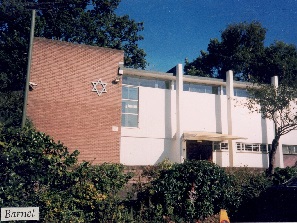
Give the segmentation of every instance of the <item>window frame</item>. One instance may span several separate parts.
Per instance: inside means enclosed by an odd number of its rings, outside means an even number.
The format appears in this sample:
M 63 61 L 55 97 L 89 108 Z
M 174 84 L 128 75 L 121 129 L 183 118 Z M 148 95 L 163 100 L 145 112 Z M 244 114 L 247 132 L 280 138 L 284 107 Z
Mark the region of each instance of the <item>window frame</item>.
M 236 142 L 236 151 L 239 152 L 244 152 L 261 153 L 268 153 L 269 151 L 270 146 L 269 144 L 261 143 L 252 143 Z
M 297 153 L 297 145 L 291 145 L 283 144 L 282 147 L 282 151 L 284 155 L 296 155 Z M 285 153 L 284 151 L 284 147 L 287 147 L 287 151 L 289 151 Z
M 137 86 L 123 84 L 122 87 L 122 98 L 121 103 L 122 101 L 121 116 L 121 127 L 130 128 L 138 128 L 139 126 L 139 87 Z M 130 101 L 134 103 L 130 103 L 135 106 L 136 103 L 136 112 L 127 112 L 123 110 L 123 102 L 126 102 L 128 106 Z M 137 116 L 136 119 L 136 125 L 129 125 L 125 123 L 130 123 L 129 122 L 129 116 Z M 137 89 L 137 95 L 134 99 L 134 97 L 130 98 L 129 91 L 129 89 Z M 126 98 L 124 98 L 124 88 L 127 88 L 128 90 L 128 97 Z M 126 121 L 127 118 L 127 120 L 128 121 L 124 122 L 124 116 Z M 133 111 L 133 108 L 132 109 Z
M 229 144 L 226 142 L 213 142 L 213 151 L 228 151 L 229 149 Z

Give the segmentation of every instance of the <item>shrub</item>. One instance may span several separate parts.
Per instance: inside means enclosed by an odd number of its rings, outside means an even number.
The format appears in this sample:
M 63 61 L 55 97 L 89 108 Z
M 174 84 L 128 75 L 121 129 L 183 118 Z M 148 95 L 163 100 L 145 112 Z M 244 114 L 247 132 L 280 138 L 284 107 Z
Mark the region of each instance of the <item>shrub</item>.
M 222 168 L 208 161 L 187 161 L 182 164 L 174 164 L 170 169 L 161 171 L 159 178 L 151 182 L 151 185 L 144 192 L 140 193 L 139 192 L 138 201 L 140 215 L 148 219 L 151 215 L 155 216 L 156 220 L 161 221 L 164 216 L 178 222 L 191 221 L 194 219 L 201 219 L 219 212 L 221 208 L 229 209 L 228 207 L 233 200 L 233 184 L 232 180 L 225 172 Z
M 107 222 L 129 217 L 123 203 L 117 195 L 127 182 L 131 176 L 123 172 L 124 168 L 121 164 L 105 164 L 94 166 L 87 162 L 77 163 L 78 151 L 71 153 L 68 150 L 62 143 L 57 143 L 50 137 L 29 127 L 23 129 L 7 128 L 0 128 L 0 180 L 1 184 L 0 195 L 0 201 L 1 207 L 17 207 L 36 206 L 40 207 L 40 218 L 41 222 L 99 222 L 98 218 L 103 222 Z
M 168 159 L 164 159 L 163 161 L 158 163 L 159 164 L 153 165 L 151 167 L 151 165 L 144 167 L 143 171 L 142 176 L 146 177 L 151 180 L 157 179 L 160 175 L 160 173 L 164 170 L 169 170 L 173 165 L 173 163 Z
M 255 213 L 259 195 L 264 191 L 271 185 L 271 181 L 266 175 L 264 171 L 257 171 L 250 168 L 244 167 L 233 169 L 228 169 L 227 172 L 233 177 L 235 185 L 234 189 L 234 193 L 236 194 L 236 205 L 231 206 L 229 214 L 231 220 L 236 221 L 248 221 Z
M 273 173 L 272 180 L 274 185 L 279 185 L 287 181 L 291 178 L 297 175 L 297 168 L 295 167 L 291 167 L 281 168 L 277 167 L 276 169 L 275 167 L 274 175 Z

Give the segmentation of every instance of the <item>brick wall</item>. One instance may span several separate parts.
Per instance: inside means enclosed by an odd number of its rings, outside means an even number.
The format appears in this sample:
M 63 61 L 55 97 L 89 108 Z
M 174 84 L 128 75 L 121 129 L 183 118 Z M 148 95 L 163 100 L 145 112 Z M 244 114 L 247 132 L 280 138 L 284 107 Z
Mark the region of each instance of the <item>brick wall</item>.
M 31 75 L 30 81 L 36 83 L 37 87 L 29 93 L 28 102 L 27 115 L 31 119 L 38 130 L 46 133 L 53 137 L 55 141 L 61 140 L 71 151 L 78 149 L 80 152 L 79 160 L 93 161 L 93 163 L 112 162 L 120 162 L 121 106 L 121 83 L 113 84 L 112 82 L 118 74 L 118 63 L 123 61 L 123 52 L 118 50 L 84 45 L 74 44 L 58 41 L 49 40 L 42 38 L 35 38 L 33 48 Z M 107 93 L 102 93 L 100 98 L 96 92 L 92 92 L 93 86 L 91 82 L 97 82 L 100 78 L 106 85 Z M 102 86 L 98 85 L 98 90 L 102 90 Z

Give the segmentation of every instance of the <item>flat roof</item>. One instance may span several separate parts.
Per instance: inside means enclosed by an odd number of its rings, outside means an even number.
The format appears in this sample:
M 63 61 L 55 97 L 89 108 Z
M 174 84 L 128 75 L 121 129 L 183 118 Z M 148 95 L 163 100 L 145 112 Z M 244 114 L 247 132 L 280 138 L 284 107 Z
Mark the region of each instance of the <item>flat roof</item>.
M 124 67 L 120 67 L 123 71 L 123 75 L 125 75 L 139 77 L 151 79 L 168 80 L 172 81 L 176 81 L 176 76 L 172 73 L 160 72 L 144 70 L 129 68 Z M 226 86 L 226 82 L 222 79 L 213 78 L 196 76 L 184 75 L 183 76 L 183 81 L 186 82 L 191 83 L 204 84 L 218 86 Z M 246 82 L 234 81 L 233 85 L 237 88 L 245 88 L 249 86 L 252 86 L 253 84 L 249 82 Z

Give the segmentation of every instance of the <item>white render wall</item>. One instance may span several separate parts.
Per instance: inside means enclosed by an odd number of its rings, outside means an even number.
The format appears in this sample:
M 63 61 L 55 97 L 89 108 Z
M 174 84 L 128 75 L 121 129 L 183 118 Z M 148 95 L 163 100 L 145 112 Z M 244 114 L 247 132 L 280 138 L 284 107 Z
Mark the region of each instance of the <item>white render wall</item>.
M 175 94 L 175 90 L 168 90 L 144 87 L 139 87 L 139 128 L 132 128 L 122 127 L 121 148 L 121 163 L 128 165 L 151 165 L 159 162 L 166 158 L 172 159 L 174 155 L 176 124 L 175 117 L 176 113 Z M 185 91 L 182 104 L 182 119 L 184 131 L 193 131 L 220 132 L 227 135 L 227 108 L 226 103 L 227 99 L 225 95 L 223 96 L 218 95 Z M 249 114 L 249 111 L 243 107 L 235 107 L 234 128 L 234 135 L 248 137 L 250 138 L 244 141 L 253 143 L 262 142 L 261 123 L 261 119 L 259 114 Z M 247 152 L 238 152 L 239 158 L 235 165 L 238 166 L 259 166 L 263 163 L 267 163 L 267 161 L 256 161 L 252 152 L 249 156 Z M 229 166 L 228 151 L 223 151 L 219 152 L 214 152 L 214 161 L 223 166 Z
M 172 159 L 172 150 L 174 147 L 174 136 L 176 131 L 175 118 L 176 113 L 175 104 L 175 91 L 153 88 L 143 87 L 139 87 L 139 124 L 138 128 L 121 127 L 121 149 L 120 151 L 121 163 L 128 165 L 151 165 L 160 162 L 166 158 Z
M 175 90 L 169 90 L 145 87 L 139 87 L 139 124 L 138 128 L 121 127 L 121 163 L 128 165 L 153 165 L 167 158 L 171 160 L 176 160 L 176 154 L 179 148 L 176 148 L 176 94 Z M 228 134 L 227 109 L 227 97 L 228 96 L 184 91 L 181 109 L 183 131 L 201 131 Z M 271 121 L 262 119 L 260 114 L 256 113 L 252 113 L 243 105 L 246 98 L 237 97 L 233 97 L 234 102 L 232 122 L 233 126 L 232 135 L 244 137 L 248 139 L 235 140 L 235 142 L 272 144 L 273 136 L 273 124 Z M 235 147 L 233 165 L 239 167 L 262 167 L 266 168 L 268 165 L 268 154 L 260 152 L 237 151 Z M 221 166 L 229 167 L 229 151 L 213 151 L 213 161 Z M 297 131 L 294 131 L 281 138 L 281 144 L 297 145 Z M 283 166 L 283 162 L 278 162 L 278 166 Z

